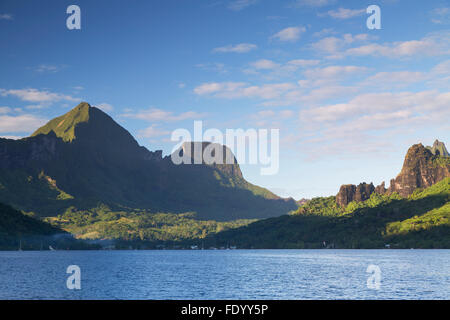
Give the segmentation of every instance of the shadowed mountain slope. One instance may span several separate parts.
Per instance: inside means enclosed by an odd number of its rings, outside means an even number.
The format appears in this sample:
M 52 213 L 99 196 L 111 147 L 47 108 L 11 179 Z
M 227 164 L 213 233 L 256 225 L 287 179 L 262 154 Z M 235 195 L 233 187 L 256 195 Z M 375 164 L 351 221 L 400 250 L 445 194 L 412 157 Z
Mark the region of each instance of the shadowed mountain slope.
M 162 157 L 161 151 L 152 152 L 139 145 L 129 132 L 115 122 L 112 118 L 102 111 L 85 103 L 81 103 L 71 111 L 50 121 L 31 136 L 20 140 L 0 139 L 0 200 L 21 210 L 34 212 L 39 216 L 53 216 L 61 213 L 71 205 L 85 210 L 103 203 L 114 208 L 135 208 L 177 213 L 191 211 L 197 213 L 198 218 L 222 221 L 247 218 L 264 218 L 282 215 L 297 207 L 293 200 L 282 199 L 265 189 L 250 184 L 243 178 L 237 163 L 228 165 L 186 164 L 174 165 L 169 157 Z

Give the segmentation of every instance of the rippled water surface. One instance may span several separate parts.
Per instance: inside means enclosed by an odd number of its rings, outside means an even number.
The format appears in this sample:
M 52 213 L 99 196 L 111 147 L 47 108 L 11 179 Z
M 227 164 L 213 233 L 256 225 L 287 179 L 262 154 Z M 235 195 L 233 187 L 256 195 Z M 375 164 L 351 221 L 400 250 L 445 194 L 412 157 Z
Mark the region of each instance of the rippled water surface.
M 82 251 L 0 252 L 0 299 L 450 299 L 450 250 L 224 250 L 168 251 Z M 67 277 L 66 270 L 69 265 L 78 265 L 81 270 L 81 290 L 69 290 L 66 286 Z M 370 264 L 379 266 L 381 273 L 380 290 L 367 288 L 367 278 L 371 275 L 365 272 Z

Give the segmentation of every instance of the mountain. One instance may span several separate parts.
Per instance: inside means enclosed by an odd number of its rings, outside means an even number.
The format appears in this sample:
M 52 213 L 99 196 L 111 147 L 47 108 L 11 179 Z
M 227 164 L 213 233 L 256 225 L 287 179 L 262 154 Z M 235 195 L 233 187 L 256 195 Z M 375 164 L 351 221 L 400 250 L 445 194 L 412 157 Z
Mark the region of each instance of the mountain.
M 425 147 L 431 151 L 433 155 L 450 156 L 450 155 L 446 148 L 444 143 L 436 139 L 432 147 L 429 146 Z
M 99 249 L 98 245 L 88 243 L 84 241 L 75 239 L 71 234 L 51 224 L 29 216 L 24 214 L 8 205 L 0 203 L 0 250 L 49 250 L 50 246 L 56 249 L 74 250 L 87 249 Z
M 383 183 L 375 188 L 373 184 L 362 183 L 358 185 L 342 185 L 337 196 L 313 198 L 289 215 L 257 221 L 248 225 L 209 236 L 205 241 L 206 246 L 234 245 L 243 248 L 383 248 L 387 245 L 393 248 L 450 248 L 450 157 L 433 152 L 421 144 L 415 144 L 407 151 L 401 172 L 392 182 L 388 190 Z M 438 143 L 441 149 L 446 151 L 444 143 Z
M 29 236 L 37 236 L 41 235 L 45 236 L 63 233 L 65 232 L 61 230 L 49 224 L 41 221 L 28 216 L 14 209 L 10 206 L 0 203 L 0 239 L 6 237 Z
M 380 195 L 374 192 L 368 200 L 361 202 L 353 202 L 344 209 L 338 206 L 334 196 L 323 198 L 315 198 L 299 209 L 296 213 L 257 221 L 246 226 L 225 231 L 211 236 L 204 240 L 204 246 L 236 246 L 240 248 L 259 248 L 280 249 L 295 248 L 299 249 L 342 248 L 354 249 L 361 248 L 383 248 L 387 246 L 391 248 L 450 248 L 450 178 L 446 178 L 432 186 L 417 192 L 406 198 L 400 197 L 396 194 L 388 195 Z
M 418 188 L 427 188 L 447 177 L 450 177 L 450 157 L 443 155 L 442 156 L 436 152 L 432 152 L 421 144 L 416 144 L 410 147 L 406 155 L 401 172 L 396 178 L 391 180 L 388 192 L 391 193 L 395 192 L 399 193 L 402 197 L 406 197 L 410 195 Z M 446 151 L 445 146 L 442 142 L 440 145 L 441 149 Z M 434 147 L 437 146 L 435 141 Z
M 195 212 L 198 219 L 225 221 L 239 219 L 267 218 L 284 214 L 298 207 L 294 201 L 280 198 L 269 191 L 251 184 L 244 179 L 237 163 L 220 165 L 210 164 L 185 164 L 175 165 L 169 157 L 162 157 L 162 151 L 150 151 L 138 144 L 131 134 L 100 109 L 91 106 L 87 103 L 81 103 L 69 112 L 52 120 L 34 132 L 30 137 L 18 140 L 0 139 L 0 201 L 26 212 L 32 212 L 39 217 L 57 216 L 72 208 L 87 210 L 103 204 L 115 209 L 128 211 L 138 209 L 172 213 Z
M 381 185 L 374 187 L 372 183 L 368 184 L 362 183 L 357 186 L 353 185 L 342 185 L 336 197 L 337 203 L 342 207 L 344 207 L 353 201 L 360 202 L 369 199 L 372 193 L 385 194 L 397 193 L 403 197 L 409 197 L 417 188 L 426 188 L 431 186 L 447 177 L 450 177 L 450 158 L 443 143 L 436 140 L 433 147 L 425 147 L 421 144 L 416 144 L 410 147 L 407 152 L 403 164 L 402 169 L 398 176 L 390 181 L 390 186 L 387 190 L 383 181 Z

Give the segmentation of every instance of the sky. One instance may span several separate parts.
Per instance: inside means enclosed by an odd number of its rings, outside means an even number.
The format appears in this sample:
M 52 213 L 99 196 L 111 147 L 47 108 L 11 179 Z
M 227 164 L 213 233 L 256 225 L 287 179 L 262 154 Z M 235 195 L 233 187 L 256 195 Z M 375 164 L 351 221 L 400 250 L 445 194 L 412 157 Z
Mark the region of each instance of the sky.
M 101 108 L 132 134 L 140 144 L 151 150 L 161 150 L 168 156 L 176 143 L 170 140 L 171 133 L 180 127 L 193 132 L 194 120 L 202 120 L 204 129 L 280 129 L 280 167 L 277 174 L 261 176 L 260 165 L 243 164 L 241 168 L 247 181 L 267 188 L 282 196 L 298 199 L 334 195 L 342 184 L 375 183 L 388 182 L 400 172 L 407 149 L 416 142 L 431 145 L 436 138 L 450 145 L 450 1 L 388 0 L 371 1 L 315 0 L 220 0 L 86 1 L 41 1 L 1 0 L 0 8 L 0 136 L 16 139 L 27 136 L 49 120 L 67 112 L 82 101 Z M 69 30 L 66 25 L 68 6 L 74 4 L 81 8 L 81 30 Z M 366 22 L 370 16 L 365 9 L 370 5 L 378 5 L 381 13 L 381 29 L 368 29 Z

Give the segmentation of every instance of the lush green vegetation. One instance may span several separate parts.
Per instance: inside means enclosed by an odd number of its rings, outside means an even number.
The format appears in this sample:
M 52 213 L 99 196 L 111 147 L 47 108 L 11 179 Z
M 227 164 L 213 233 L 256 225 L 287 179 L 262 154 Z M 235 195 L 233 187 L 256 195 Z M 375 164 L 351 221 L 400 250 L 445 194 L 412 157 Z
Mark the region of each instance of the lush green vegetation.
M 6 205 L 0 203 L 0 250 L 18 250 L 19 248 L 25 250 L 38 250 L 40 249 L 47 250 L 51 244 L 54 248 L 75 249 L 92 249 L 97 247 L 81 241 L 77 241 L 68 233 L 61 229 L 39 220 L 31 217 Z
M 56 217 L 50 217 L 45 220 L 73 234 L 78 238 L 83 239 L 119 239 L 129 241 L 143 241 L 150 242 L 173 241 L 173 242 L 197 239 L 204 239 L 206 236 L 226 230 L 243 226 L 255 221 L 256 220 L 238 220 L 226 222 L 208 221 L 195 219 L 195 213 L 174 214 L 170 213 L 152 213 L 146 210 L 134 210 L 114 211 L 105 205 L 99 205 L 98 207 L 87 210 L 78 210 L 73 207 L 69 208 L 62 214 Z
M 69 142 L 73 141 L 76 137 L 75 132 L 75 128 L 77 124 L 89 121 L 89 104 L 85 103 L 80 103 L 78 106 L 66 114 L 59 117 L 55 118 L 50 121 L 44 126 L 35 131 L 31 136 L 35 136 L 41 134 L 47 134 L 53 131 L 58 137 L 62 138 L 64 142 Z
M 371 198 L 364 202 L 356 203 L 351 203 L 344 209 L 338 208 L 333 197 L 317 198 L 312 200 L 290 215 L 258 221 L 247 226 L 227 231 L 208 238 L 207 245 L 213 245 L 218 246 L 228 244 L 246 248 L 320 248 L 324 247 L 339 248 L 382 248 L 388 245 L 392 248 L 450 248 L 450 178 L 446 178 L 440 182 L 424 190 L 418 190 L 408 198 L 401 198 L 397 194 L 387 195 L 372 194 Z

